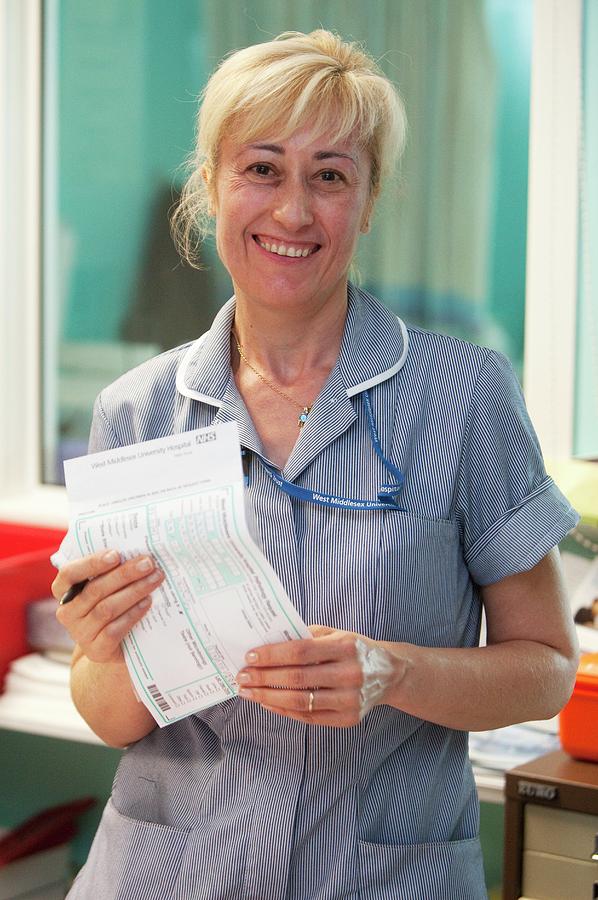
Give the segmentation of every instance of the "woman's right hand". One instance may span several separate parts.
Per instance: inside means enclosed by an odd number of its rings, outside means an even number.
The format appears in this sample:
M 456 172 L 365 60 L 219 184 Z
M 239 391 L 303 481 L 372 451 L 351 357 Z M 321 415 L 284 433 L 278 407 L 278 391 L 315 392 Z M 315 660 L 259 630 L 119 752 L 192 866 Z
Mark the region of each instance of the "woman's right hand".
M 123 659 L 120 643 L 130 630 L 146 613 L 152 604 L 150 594 L 163 582 L 164 574 L 150 556 L 139 556 L 121 563 L 119 554 L 115 551 L 103 551 L 66 564 L 61 568 L 52 585 L 52 594 L 59 601 L 70 587 L 79 582 L 88 581 L 82 591 L 70 602 L 58 607 L 56 616 L 78 646 L 82 654 L 92 661 L 98 663 L 116 662 Z

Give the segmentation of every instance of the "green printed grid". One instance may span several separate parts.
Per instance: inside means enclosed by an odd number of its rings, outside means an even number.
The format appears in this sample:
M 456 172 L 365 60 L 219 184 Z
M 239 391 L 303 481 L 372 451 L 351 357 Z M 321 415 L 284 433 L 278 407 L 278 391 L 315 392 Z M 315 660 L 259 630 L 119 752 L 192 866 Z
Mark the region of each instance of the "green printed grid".
M 296 627 L 282 606 L 268 573 L 264 571 L 259 560 L 254 554 L 253 549 L 245 542 L 246 529 L 241 529 L 235 514 L 235 507 L 232 503 L 233 523 L 236 536 L 242 546 L 245 553 L 268 586 L 271 597 L 297 637 L 301 637 Z M 193 624 L 190 618 L 186 607 L 180 595 L 176 592 L 180 604 L 189 625 L 203 649 L 206 656 L 230 692 L 232 697 L 237 693 L 225 677 L 210 655 Z M 147 522 L 150 506 L 159 506 L 161 501 L 151 504 L 139 504 L 117 510 L 120 515 L 135 510 L 144 509 Z M 82 522 L 96 518 L 100 518 L 105 514 L 100 513 L 83 517 L 77 520 L 76 535 L 80 551 L 84 556 L 84 552 L 79 536 L 79 527 Z M 176 721 L 179 719 L 166 719 L 150 694 L 149 700 L 165 722 Z M 160 558 L 149 536 L 148 526 L 148 543 L 153 554 L 158 561 L 162 565 Z M 130 636 L 134 641 L 138 653 L 151 677 L 151 673 L 135 639 Z M 128 654 L 133 668 L 141 685 L 142 680 L 130 654 Z M 175 499 L 183 499 L 188 496 L 194 496 L 200 492 L 194 491 L 187 494 L 179 496 Z M 233 491 L 233 486 L 224 486 L 224 490 L 230 495 Z M 211 487 L 204 492 L 215 489 Z M 149 693 L 144 686 L 144 692 Z M 92 545 L 92 552 L 96 549 Z
M 297 629 L 282 606 L 280 601 L 267 573 L 264 572 L 259 561 L 253 554 L 251 549 L 243 539 L 244 534 L 247 534 L 247 530 L 242 531 L 235 516 L 235 509 L 233 504 L 233 522 L 237 538 L 242 545 L 247 556 L 251 561 L 269 587 L 272 596 L 279 609 L 287 620 L 289 625 L 298 638 L 300 636 Z M 162 501 L 157 501 L 153 504 L 141 504 L 123 508 L 118 510 L 119 513 L 126 513 L 136 509 L 145 509 L 147 518 L 149 506 L 158 506 Z M 104 513 L 100 513 L 83 517 L 77 520 L 77 539 L 82 556 L 85 552 L 81 545 L 78 532 L 80 523 L 91 519 L 103 517 Z M 202 493 L 201 491 L 195 491 L 179 495 L 175 499 L 182 499 Z M 219 490 L 225 489 L 229 494 L 233 492 L 233 486 L 225 486 Z M 204 493 L 214 489 L 215 488 L 207 488 Z
M 235 696 L 236 692 L 212 658 L 196 630 L 190 618 L 186 607 L 179 593 L 175 591 L 182 609 L 189 625 L 203 649 L 206 656 L 210 661 L 214 669 L 219 675 L 229 691 L 231 696 Z M 145 510 L 146 521 L 148 521 L 150 507 L 159 506 L 161 502 L 169 502 L 165 500 L 149 504 L 140 504 L 121 508 L 117 510 L 118 514 L 125 514 L 134 510 Z M 81 555 L 85 553 L 79 537 L 79 526 L 85 521 L 103 517 L 105 513 L 100 513 L 78 518 L 76 525 L 76 535 Z M 162 566 L 161 560 L 149 536 L 149 522 L 148 524 L 148 544 L 152 553 Z M 201 491 L 195 491 L 179 495 L 175 498 L 168 499 L 182 499 L 202 493 Z M 151 677 L 151 672 L 141 652 L 137 643 L 133 638 L 138 653 Z M 129 653 L 129 658 L 141 685 L 142 682 L 139 673 L 132 658 Z M 225 490 L 230 494 L 232 489 L 229 485 L 218 489 Z M 149 699 L 153 706 L 157 706 L 150 693 Z M 92 553 L 95 549 L 89 535 Z M 158 714 L 163 717 L 162 711 L 157 707 Z M 215 488 L 209 488 L 202 491 L 205 493 Z M 176 721 L 176 719 L 163 720 L 166 721 Z
M 194 625 L 189 615 L 184 602 L 174 585 L 170 585 L 175 593 L 190 627 L 203 650 L 215 670 L 222 679 L 227 688 L 233 697 L 235 695 L 235 691 L 212 658 Z M 158 561 L 163 569 L 164 569 L 160 556 L 156 550 L 149 536 L 149 521 L 148 523 L 148 543 L 152 553 Z M 146 505 L 146 521 L 149 514 L 149 509 L 150 505 Z M 225 485 L 224 490 L 230 493 L 232 489 Z M 194 495 L 201 492 L 193 492 Z M 152 505 L 156 506 L 158 503 Z

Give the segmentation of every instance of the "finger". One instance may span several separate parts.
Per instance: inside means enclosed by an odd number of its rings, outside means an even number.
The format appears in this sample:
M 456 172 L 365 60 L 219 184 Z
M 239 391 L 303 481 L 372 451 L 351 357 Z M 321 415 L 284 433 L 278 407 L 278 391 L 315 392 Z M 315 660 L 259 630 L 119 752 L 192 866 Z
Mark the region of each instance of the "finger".
M 67 622 L 86 615 L 103 599 L 124 589 L 131 584 L 147 577 L 154 572 L 160 572 L 151 556 L 141 556 L 126 561 L 104 573 L 91 578 L 73 602 L 62 608 L 66 611 L 60 621 Z M 131 602 L 135 602 L 142 596 L 138 594 Z
M 237 675 L 237 681 L 241 687 L 272 687 L 306 691 L 312 688 L 353 688 L 360 689 L 363 683 L 363 671 L 356 658 L 354 660 L 319 664 L 314 666 L 281 667 L 273 668 L 245 668 Z
M 249 666 L 256 667 L 271 667 L 318 664 L 356 656 L 355 641 L 355 636 L 349 633 L 335 632 L 316 640 L 312 639 L 296 640 L 273 644 L 265 644 L 248 652 L 245 658 Z
M 338 632 L 337 630 L 323 625 L 317 624 L 313 624 L 307 627 L 314 638 L 319 638 L 333 634 Z
M 163 572 L 156 568 L 148 576 L 127 584 L 120 590 L 111 592 L 112 585 L 104 583 L 102 578 L 95 579 L 87 585 L 77 602 L 57 608 L 56 617 L 69 631 L 79 645 L 88 644 L 96 639 L 105 628 L 110 637 L 113 630 L 109 627 L 155 590 L 164 578 Z
M 100 631 L 95 639 L 86 646 L 79 644 L 85 651 L 86 656 L 96 662 L 103 662 L 113 659 L 116 653 L 122 658 L 121 643 L 133 626 L 143 618 L 151 607 L 152 601 L 151 596 L 146 596 L 133 606 L 129 608 L 121 615 L 111 621 Z
M 58 601 L 73 584 L 94 578 L 109 571 L 117 566 L 121 560 L 120 554 L 114 550 L 107 550 L 65 564 L 58 572 L 52 584 L 51 589 L 54 596 Z
M 359 692 L 347 689 L 325 689 L 314 691 L 295 691 L 273 688 L 241 688 L 239 692 L 241 697 L 266 706 L 311 715 L 315 712 L 338 711 L 348 714 L 354 713 L 358 715 L 360 707 Z M 310 711 L 310 697 L 313 693 L 313 698 Z

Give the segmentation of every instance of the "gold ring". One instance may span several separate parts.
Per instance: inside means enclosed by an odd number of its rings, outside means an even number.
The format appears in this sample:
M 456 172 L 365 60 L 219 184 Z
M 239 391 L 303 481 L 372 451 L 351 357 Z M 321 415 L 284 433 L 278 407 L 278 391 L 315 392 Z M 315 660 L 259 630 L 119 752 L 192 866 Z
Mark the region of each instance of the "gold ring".
M 314 698 L 314 693 L 315 692 L 311 691 L 309 692 L 308 713 L 312 714 L 311 713 L 313 712 Z

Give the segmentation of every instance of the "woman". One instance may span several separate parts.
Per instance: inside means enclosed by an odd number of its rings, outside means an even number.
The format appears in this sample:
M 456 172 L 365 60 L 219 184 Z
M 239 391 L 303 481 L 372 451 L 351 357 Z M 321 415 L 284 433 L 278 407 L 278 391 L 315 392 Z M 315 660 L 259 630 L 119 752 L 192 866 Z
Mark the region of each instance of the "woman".
M 142 618 L 163 575 L 150 557 L 120 563 L 118 554 L 88 557 L 64 566 L 53 584 L 57 599 L 82 579 L 92 578 L 76 601 L 60 607 L 57 615 L 77 642 L 72 671 L 72 697 L 91 727 L 109 744 L 127 748 L 88 861 L 70 896 L 152 900 L 206 898 L 482 898 L 485 892 L 478 833 L 478 804 L 467 752 L 467 731 L 555 715 L 570 694 L 578 657 L 555 546 L 577 519 L 546 473 L 510 365 L 495 352 L 405 326 L 374 299 L 347 282 L 359 234 L 367 231 L 380 185 L 403 141 L 404 119 L 397 93 L 361 50 L 322 30 L 309 35 L 294 34 L 238 52 L 226 60 L 208 83 L 200 113 L 196 166 L 176 221 L 188 247 L 203 213 L 214 220 L 218 251 L 236 291 L 203 339 L 149 361 L 105 390 L 96 403 L 90 450 L 107 449 L 233 419 L 239 423 L 251 503 L 263 548 L 316 639 L 254 648 L 238 678 L 241 696 L 160 730 L 133 693 L 119 644 L 132 625 Z M 477 647 L 482 605 L 486 613 L 488 647 Z

